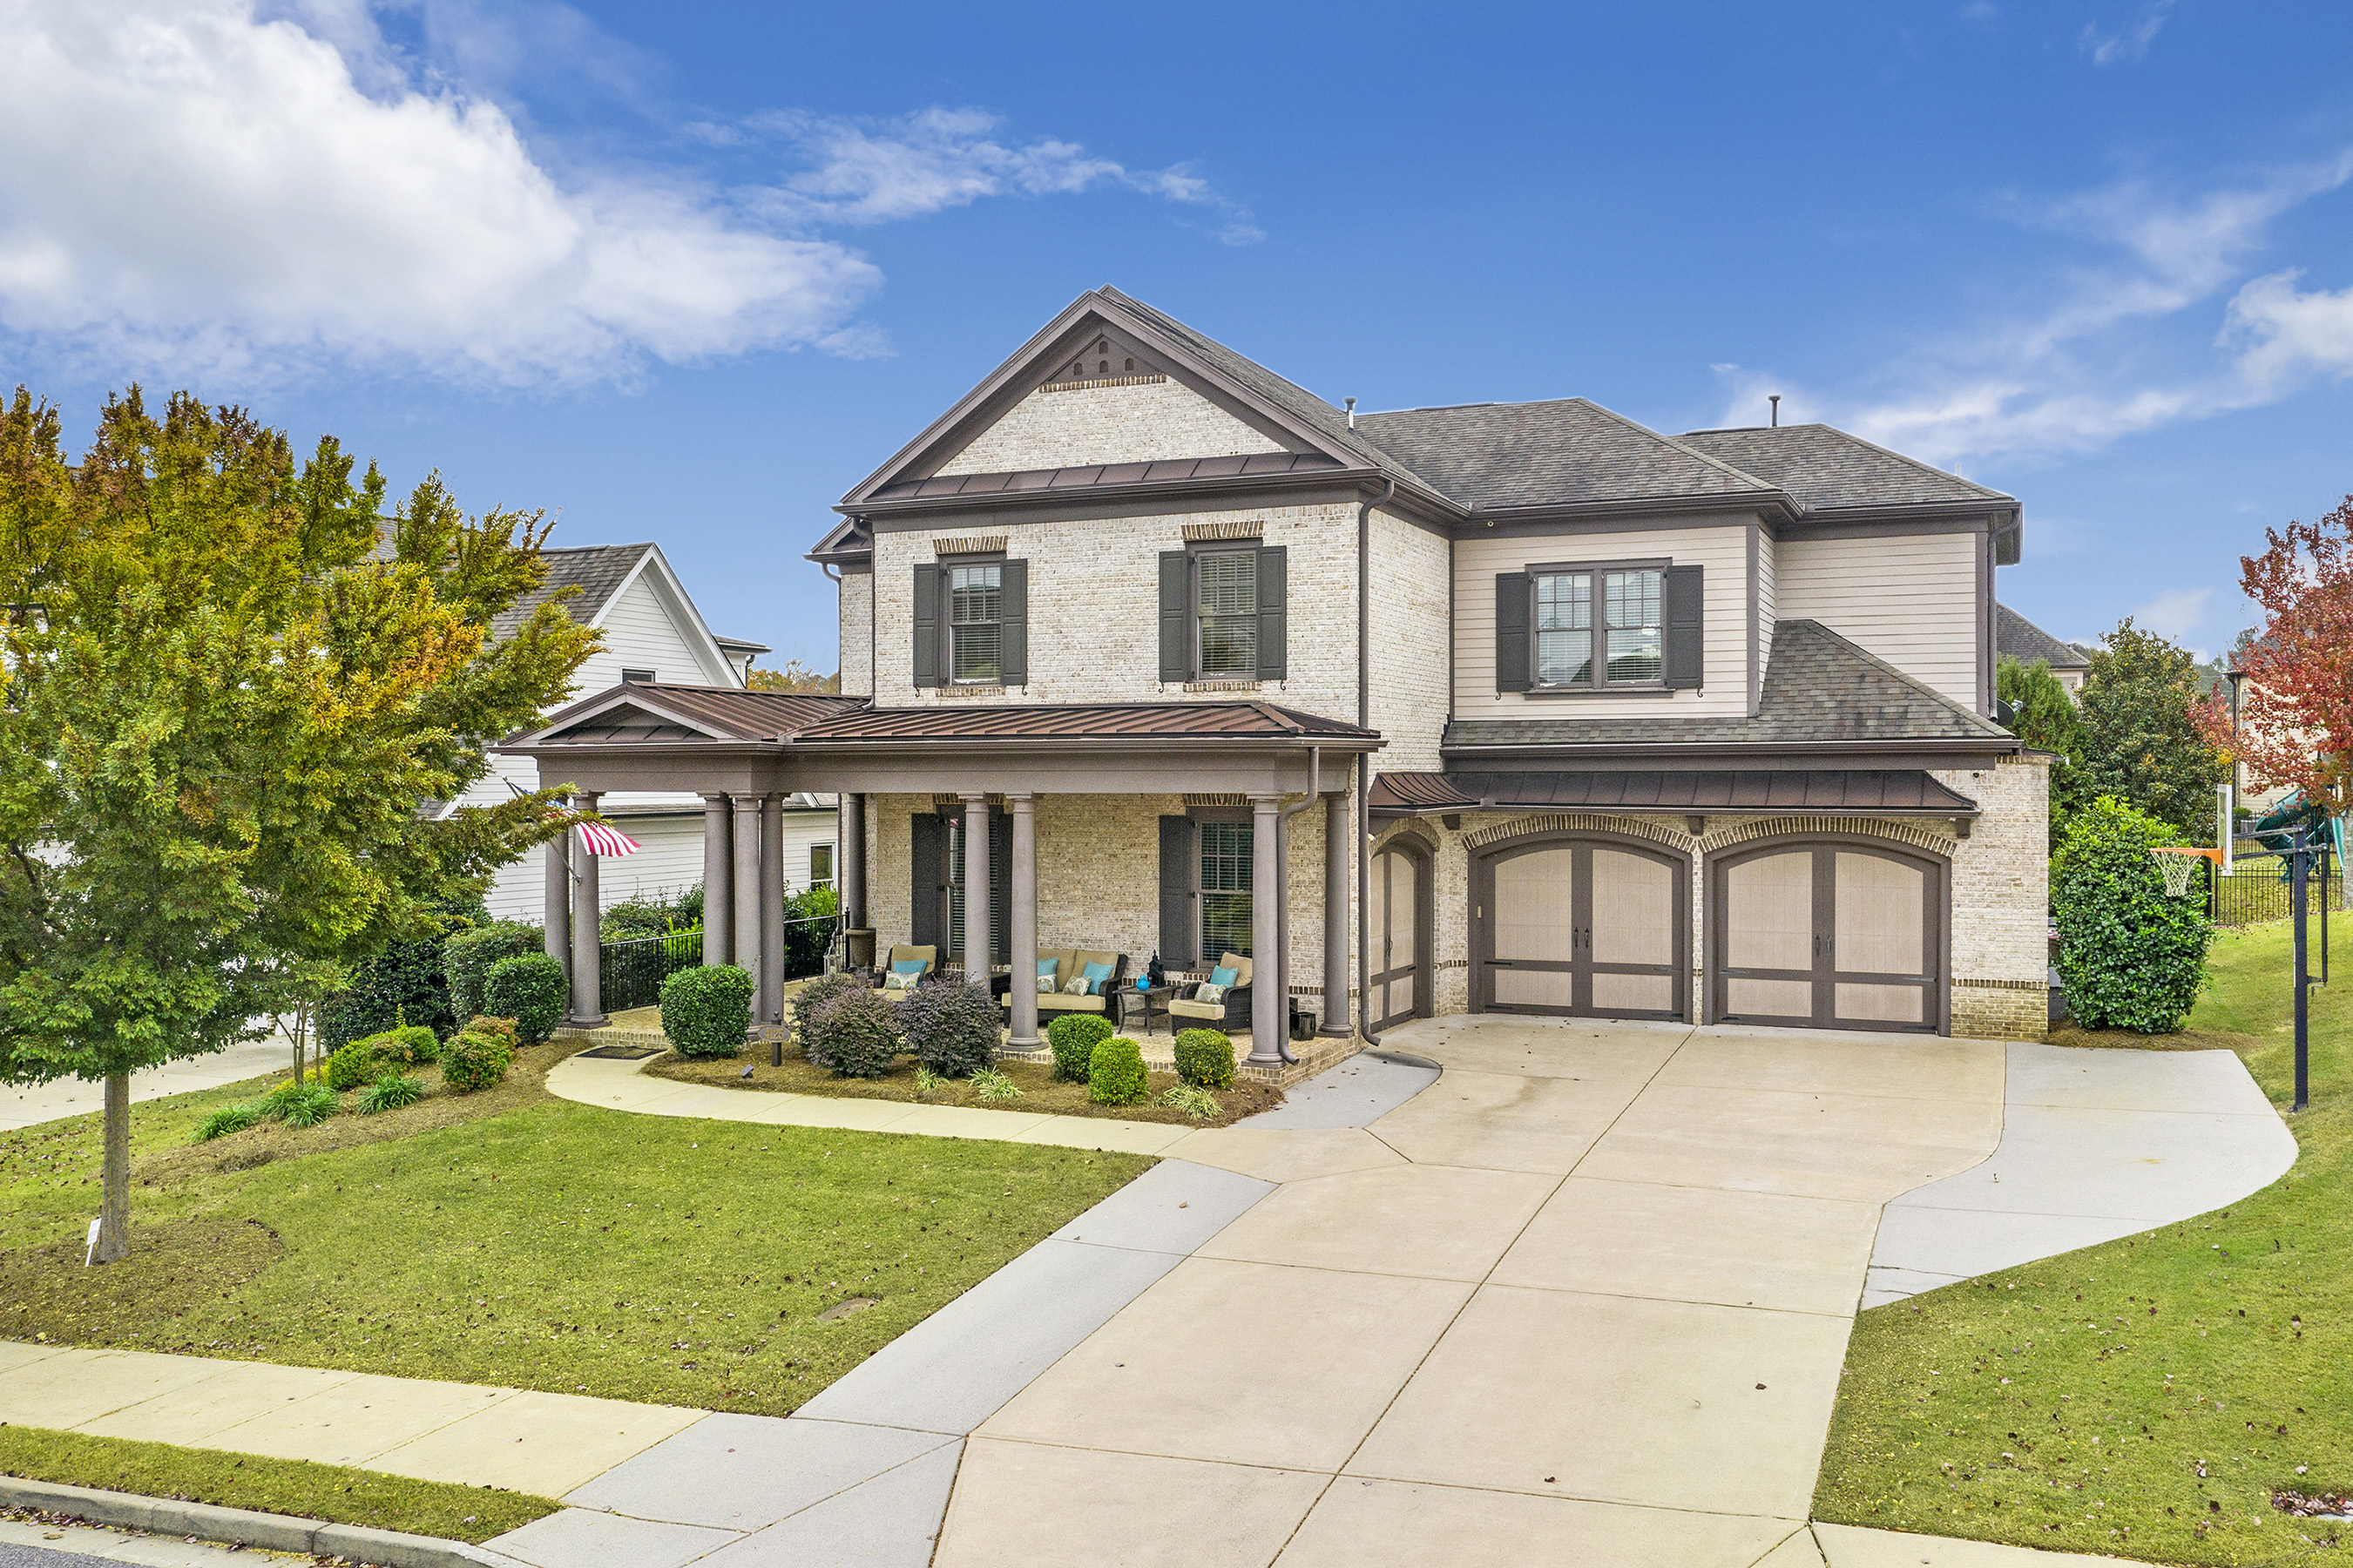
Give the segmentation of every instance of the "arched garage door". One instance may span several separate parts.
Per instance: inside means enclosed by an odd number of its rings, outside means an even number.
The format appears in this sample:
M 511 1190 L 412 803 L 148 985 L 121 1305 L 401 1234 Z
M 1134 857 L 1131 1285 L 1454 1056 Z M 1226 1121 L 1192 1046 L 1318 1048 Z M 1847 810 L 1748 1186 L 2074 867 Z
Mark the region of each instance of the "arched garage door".
M 1590 1016 L 1677 1019 L 1687 1016 L 1688 866 L 1679 856 L 1635 842 L 1598 837 L 1556 837 L 1499 847 L 1479 857 L 1472 866 L 1475 1009 Z
M 1775 845 L 1721 858 L 1712 867 L 1709 900 L 1710 1017 L 1719 1022 L 1853 1029 L 1938 1031 L 1944 1022 L 1946 985 L 1946 876 L 1941 860 L 1873 845 L 1838 842 Z

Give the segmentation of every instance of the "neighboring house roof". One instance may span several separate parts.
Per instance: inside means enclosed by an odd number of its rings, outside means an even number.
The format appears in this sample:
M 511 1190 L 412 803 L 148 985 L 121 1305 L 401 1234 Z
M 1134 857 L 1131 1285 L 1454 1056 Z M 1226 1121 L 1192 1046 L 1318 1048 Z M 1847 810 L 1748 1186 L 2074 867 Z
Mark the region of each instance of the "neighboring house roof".
M 501 637 L 512 635 L 530 620 L 538 606 L 570 587 L 581 590 L 563 605 L 578 624 L 592 626 L 655 547 L 650 543 L 543 549 L 540 555 L 549 570 L 542 584 L 492 618 L 492 636 Z
M 1441 744 L 1450 752 L 1471 752 L 1483 746 L 1588 747 L 1841 744 L 1927 741 L 1985 741 L 1995 750 L 2016 750 L 2016 737 L 1811 619 L 1778 621 L 1755 717 L 1532 718 L 1451 721 Z
M 1977 803 L 1941 784 L 1921 770 L 1791 770 L 1629 771 L 1540 773 L 1382 773 L 1369 790 L 1368 807 L 1377 814 L 1446 812 L 1500 807 L 1626 812 L 1865 812 L 1874 815 L 1976 815 Z
M 758 654 L 772 651 L 770 646 L 750 640 L 714 634 L 712 638 L 722 649 L 731 654 Z
M 1680 437 L 1685 445 L 1709 453 L 1787 492 L 1808 511 L 1901 505 L 1968 504 L 1978 502 L 2011 504 L 2014 499 L 1824 424 L 1694 431 Z
M 1535 403 L 1446 406 L 1358 415 L 1358 431 L 1401 458 L 1451 498 L 1477 511 L 1558 503 L 1757 496 L 1770 500 L 1778 487 L 1692 446 L 1664 437 L 1582 397 Z
M 2079 647 L 2060 640 L 2008 606 L 1997 604 L 1995 644 L 1998 655 L 2029 664 L 2037 659 L 2045 660 L 2053 670 L 2089 668 L 2089 659 Z

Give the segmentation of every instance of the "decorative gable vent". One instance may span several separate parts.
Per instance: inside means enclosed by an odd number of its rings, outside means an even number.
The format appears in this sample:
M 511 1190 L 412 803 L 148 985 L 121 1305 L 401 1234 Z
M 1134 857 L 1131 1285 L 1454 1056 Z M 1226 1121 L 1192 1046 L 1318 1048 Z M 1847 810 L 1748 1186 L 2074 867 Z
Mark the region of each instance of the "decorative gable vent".
M 1050 392 L 1163 382 L 1168 378 L 1163 369 L 1131 345 L 1104 333 L 1084 342 L 1057 367 L 1039 390 Z

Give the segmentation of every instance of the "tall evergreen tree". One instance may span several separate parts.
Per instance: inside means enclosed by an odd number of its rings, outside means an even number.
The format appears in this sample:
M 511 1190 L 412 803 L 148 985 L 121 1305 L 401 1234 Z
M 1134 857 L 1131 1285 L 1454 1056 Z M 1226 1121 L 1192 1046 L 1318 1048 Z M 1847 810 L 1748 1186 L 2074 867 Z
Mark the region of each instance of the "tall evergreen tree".
M 2083 727 L 2074 701 L 2052 671 L 2046 659 L 2027 663 L 2006 658 L 1997 667 L 1997 696 L 2011 709 L 2008 728 L 2030 745 L 2055 755 L 2049 780 L 2049 804 L 2053 847 L 2066 816 L 2090 802 L 2084 790 Z
M 2080 702 L 2083 762 L 2080 799 L 2111 796 L 2126 802 L 2195 842 L 2214 843 L 2217 787 L 2228 777 L 2228 764 L 2201 732 L 2191 710 L 2202 702 L 2196 660 L 2189 651 L 2156 634 L 2137 628 L 2128 616 L 2094 651 Z

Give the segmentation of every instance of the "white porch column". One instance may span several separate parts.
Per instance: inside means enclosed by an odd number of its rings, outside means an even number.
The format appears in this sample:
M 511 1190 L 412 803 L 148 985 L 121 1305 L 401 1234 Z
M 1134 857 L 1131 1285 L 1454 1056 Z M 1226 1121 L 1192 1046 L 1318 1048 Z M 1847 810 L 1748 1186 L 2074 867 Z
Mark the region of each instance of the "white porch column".
M 760 796 L 745 793 L 732 796 L 732 844 L 733 866 L 731 880 L 733 925 L 731 943 L 733 963 L 754 973 L 754 1007 L 758 1006 L 756 984 L 760 951 Z
M 572 1002 L 567 1022 L 578 1028 L 602 1027 L 609 1021 L 601 1009 L 600 896 L 598 858 L 582 843 L 574 856 L 572 931 Z M 590 792 L 575 795 L 575 805 L 584 811 L 595 812 L 601 794 Z
M 545 844 L 545 876 L 543 894 L 543 942 L 545 953 L 565 966 L 568 976 L 570 962 L 570 871 L 568 851 L 573 831 L 568 827 Z
M 732 962 L 732 838 L 729 798 L 724 793 L 704 795 L 703 880 L 704 886 L 702 963 L 706 965 L 723 965 Z
M 1010 1049 L 1031 1049 L 1039 1046 L 1038 994 L 1034 977 L 1037 970 L 1036 826 L 1034 795 L 1008 793 L 1005 800 L 1011 817 L 1010 913 Z
M 1250 1065 L 1279 1065 L 1282 1043 L 1287 1029 L 1287 1010 L 1282 978 L 1282 914 L 1280 889 L 1281 796 L 1252 795 L 1253 847 L 1252 905 L 1252 992 Z
M 987 984 L 990 977 L 989 839 L 987 795 L 980 794 L 964 795 L 965 810 L 963 860 L 964 914 L 962 936 L 965 983 Z
M 1352 1033 L 1349 990 L 1350 820 L 1352 813 L 1349 794 L 1344 790 L 1325 795 L 1325 881 L 1324 900 L 1324 1013 L 1320 1034 L 1345 1037 Z
M 846 929 L 867 929 L 865 842 L 865 795 L 849 793 L 840 795 L 841 810 L 836 853 L 838 887 L 842 922 Z
M 774 1025 L 781 1022 L 785 943 L 783 845 L 781 795 L 772 793 L 760 796 L 760 937 L 757 1000 L 759 1022 Z

